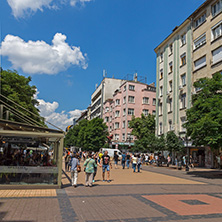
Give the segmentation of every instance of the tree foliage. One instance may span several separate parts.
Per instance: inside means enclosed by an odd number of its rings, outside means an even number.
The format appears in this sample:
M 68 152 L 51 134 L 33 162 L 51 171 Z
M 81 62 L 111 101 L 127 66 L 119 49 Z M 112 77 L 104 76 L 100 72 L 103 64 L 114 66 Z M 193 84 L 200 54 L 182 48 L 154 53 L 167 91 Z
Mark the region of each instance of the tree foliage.
M 39 111 L 36 107 L 38 104 L 38 100 L 34 99 L 34 95 L 36 92 L 36 87 L 30 85 L 31 79 L 31 77 L 27 77 L 20 75 L 15 71 L 7 70 L 2 70 L 1 75 L 1 94 L 9 99 L 10 99 L 26 109 L 35 114 L 36 115 L 32 115 L 31 113 L 25 111 L 18 106 L 14 105 L 12 106 L 26 115 L 26 116 L 30 117 L 40 123 L 44 124 L 44 122 L 42 118 L 40 118 Z M 11 113 L 10 116 L 10 120 L 13 120 L 21 122 L 22 121 L 18 117 Z M 1 98 L 2 100 L 8 104 L 12 105 L 10 102 L 3 98 Z
M 133 115 L 131 122 L 130 120 L 129 126 L 132 130 L 132 135 L 136 136 L 135 145 L 139 150 L 146 151 L 152 149 L 152 144 L 154 143 L 155 137 L 155 118 L 154 116 L 150 114 L 147 116 L 146 116 L 142 114 L 141 117 L 137 117 L 136 119 Z
M 87 120 L 83 120 L 81 121 L 71 129 L 70 129 L 65 138 L 65 146 L 75 146 L 80 147 L 86 150 L 90 150 L 97 151 L 99 150 L 99 148 L 103 147 L 107 140 L 108 133 L 106 124 L 103 123 L 103 120 L 99 118 L 96 118 L 89 121 Z
M 176 132 L 170 131 L 168 133 L 167 131 L 166 140 L 166 148 L 169 152 L 173 153 L 171 152 L 181 152 L 183 150 L 183 146 L 184 147 L 182 142 L 175 133 Z
M 198 82 L 194 83 L 194 87 L 201 89 L 197 94 L 192 96 L 192 101 L 193 105 L 187 112 L 187 121 L 184 125 L 187 130 L 187 134 L 192 140 L 195 145 L 200 146 L 200 145 L 209 146 L 214 149 L 218 149 L 222 147 L 222 87 L 222 77 L 221 72 L 213 75 L 212 79 L 206 78 L 201 78 Z

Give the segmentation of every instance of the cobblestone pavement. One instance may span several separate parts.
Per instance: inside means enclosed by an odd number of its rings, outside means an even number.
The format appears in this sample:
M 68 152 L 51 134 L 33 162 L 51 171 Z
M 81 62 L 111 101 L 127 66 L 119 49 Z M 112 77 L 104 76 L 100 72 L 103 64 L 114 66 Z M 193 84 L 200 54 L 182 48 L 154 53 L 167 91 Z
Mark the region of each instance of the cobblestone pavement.
M 64 222 L 68 221 L 91 222 L 133 222 L 160 221 L 175 222 L 179 221 L 188 222 L 192 221 L 201 222 L 217 222 L 222 221 L 222 171 L 202 170 L 195 169 L 189 172 L 181 171 L 169 168 L 161 168 L 149 166 L 143 166 L 142 173 L 133 173 L 131 169 L 122 169 L 119 165 L 119 169 L 111 169 L 111 183 L 102 182 L 101 169 L 98 168 L 95 185 L 92 188 L 84 186 L 84 172 L 81 172 L 78 177 L 78 188 L 72 187 L 70 183 L 70 172 L 64 172 L 62 177 L 63 189 L 35 190 L 0 190 L 0 221 L 14 222 L 17 221 L 31 222 L 36 221 Z

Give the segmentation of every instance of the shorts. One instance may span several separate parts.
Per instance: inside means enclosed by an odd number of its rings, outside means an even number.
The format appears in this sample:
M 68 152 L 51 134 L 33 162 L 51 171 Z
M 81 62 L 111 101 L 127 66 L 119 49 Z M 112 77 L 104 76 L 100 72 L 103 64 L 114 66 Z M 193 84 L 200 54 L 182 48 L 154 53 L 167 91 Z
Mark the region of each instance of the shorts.
M 104 174 L 106 168 L 107 171 L 110 171 L 110 166 L 108 165 L 103 165 L 102 169 L 103 167 L 103 172 Z

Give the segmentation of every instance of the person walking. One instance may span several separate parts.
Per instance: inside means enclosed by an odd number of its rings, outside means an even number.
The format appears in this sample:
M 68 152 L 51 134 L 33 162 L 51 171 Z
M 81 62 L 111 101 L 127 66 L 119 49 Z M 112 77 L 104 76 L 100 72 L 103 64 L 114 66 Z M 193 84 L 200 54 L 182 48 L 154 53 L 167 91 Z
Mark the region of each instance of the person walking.
M 117 153 L 117 151 L 115 151 L 114 154 L 114 159 L 115 169 L 118 169 L 118 163 L 119 157 Z
M 110 156 L 108 155 L 108 151 L 105 151 L 103 157 L 102 155 L 101 164 L 100 166 L 102 167 L 102 174 L 103 182 L 105 182 L 105 171 L 107 171 L 107 181 L 109 184 L 110 180 L 110 167 L 112 170 L 112 165 L 110 161 Z
M 93 184 L 95 182 L 95 178 L 97 171 L 98 158 L 99 158 L 97 153 L 93 155 L 93 159 L 95 160 L 96 166 L 94 166 L 94 170 L 93 179 Z
M 140 172 L 140 170 L 142 162 L 142 156 L 141 158 L 140 154 L 138 154 L 137 159 L 137 169 L 138 171 L 136 172 Z
M 125 169 L 126 156 L 125 152 L 123 152 L 122 157 L 122 169 Z
M 137 156 L 135 153 L 132 157 L 132 165 L 133 171 L 135 174 L 136 170 L 137 160 Z
M 167 167 L 169 167 L 171 160 L 171 158 L 168 154 L 167 161 Z
M 97 167 L 97 165 L 94 159 L 92 159 L 92 154 L 90 154 L 92 153 L 88 154 L 88 157 L 84 163 L 85 169 L 85 186 L 87 187 L 89 187 L 87 186 L 92 187 L 93 180 L 93 176 L 95 171 L 95 167 Z
M 127 169 L 129 169 L 130 161 L 131 156 L 129 155 L 131 154 L 127 153 L 126 158 L 126 163 Z
M 76 154 L 71 158 L 70 162 L 71 170 L 71 178 L 72 186 L 77 187 L 77 185 L 78 173 L 77 168 L 80 164 L 80 163 L 78 159 Z

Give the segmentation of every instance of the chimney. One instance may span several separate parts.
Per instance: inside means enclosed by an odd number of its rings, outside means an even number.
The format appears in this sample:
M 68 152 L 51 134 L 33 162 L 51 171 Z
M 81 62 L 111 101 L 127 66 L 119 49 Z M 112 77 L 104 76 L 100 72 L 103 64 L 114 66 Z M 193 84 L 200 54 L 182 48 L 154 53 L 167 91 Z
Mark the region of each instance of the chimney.
M 138 81 L 138 77 L 136 72 L 134 75 L 134 81 L 137 82 Z

